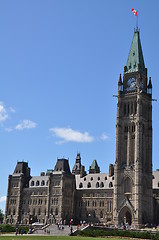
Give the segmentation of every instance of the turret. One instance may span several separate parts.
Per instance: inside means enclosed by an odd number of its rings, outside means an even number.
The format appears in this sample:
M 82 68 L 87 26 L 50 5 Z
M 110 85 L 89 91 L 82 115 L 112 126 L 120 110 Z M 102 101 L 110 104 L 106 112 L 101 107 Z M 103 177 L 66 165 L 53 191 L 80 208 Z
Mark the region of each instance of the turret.
M 147 92 L 148 94 L 152 94 L 152 88 L 151 77 L 149 77 L 149 83 L 147 87 Z
M 123 90 L 123 85 L 121 75 L 121 73 L 119 78 L 118 85 L 118 92 L 122 92 Z
M 98 165 L 96 160 L 93 160 L 92 164 L 89 168 L 89 173 L 100 173 L 100 167 Z

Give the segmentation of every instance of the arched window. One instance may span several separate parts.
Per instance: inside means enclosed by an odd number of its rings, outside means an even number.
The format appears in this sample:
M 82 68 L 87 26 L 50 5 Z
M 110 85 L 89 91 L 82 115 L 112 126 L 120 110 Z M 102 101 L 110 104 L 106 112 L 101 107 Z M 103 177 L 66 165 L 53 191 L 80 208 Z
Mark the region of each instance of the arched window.
M 58 215 L 58 208 L 56 208 L 55 213 L 55 215 Z
M 100 184 L 100 188 L 103 188 L 104 187 L 104 183 L 102 181 Z
M 41 182 L 41 186 L 44 186 L 45 185 L 45 181 L 43 179 Z
M 40 183 L 39 180 L 37 180 L 36 185 L 37 186 L 39 186 Z
M 34 181 L 31 181 L 31 186 L 34 186 Z
M 129 104 L 128 102 L 127 109 L 129 115 Z
M 109 212 L 109 201 L 107 201 L 107 212 Z
M 83 184 L 81 182 L 79 185 L 79 188 L 83 188 Z
M 101 210 L 100 214 L 100 218 L 103 218 L 103 212 Z
M 41 215 L 41 209 L 39 207 L 38 211 L 38 215 Z
M 50 213 L 53 214 L 53 210 L 52 207 Z
M 112 212 L 112 202 L 110 200 L 110 212 Z
M 91 188 L 91 184 L 92 183 L 88 182 L 87 187 L 90 188 Z
M 13 215 L 15 215 L 15 207 L 13 210 Z
M 96 188 L 99 188 L 99 182 L 96 183 Z
M 113 187 L 113 183 L 111 181 L 109 184 L 109 188 Z
M 124 191 L 125 195 L 127 193 L 132 193 L 132 180 L 128 177 L 127 177 L 124 182 Z
M 135 132 L 135 124 L 132 124 L 132 132 Z

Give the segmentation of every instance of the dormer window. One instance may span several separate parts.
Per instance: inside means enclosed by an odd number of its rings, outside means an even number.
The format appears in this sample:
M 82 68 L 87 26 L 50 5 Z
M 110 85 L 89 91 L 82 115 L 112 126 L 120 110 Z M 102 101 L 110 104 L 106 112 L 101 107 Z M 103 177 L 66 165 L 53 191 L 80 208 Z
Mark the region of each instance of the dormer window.
M 99 188 L 99 182 L 96 183 L 96 188 Z
M 92 183 L 88 182 L 87 187 L 90 188 L 91 188 L 91 184 Z
M 42 179 L 41 186 L 44 186 L 45 185 L 45 181 L 43 180 Z
M 37 179 L 36 186 L 39 186 L 40 184 L 39 179 L 38 181 Z
M 34 186 L 34 181 L 31 181 L 31 186 Z
M 79 188 L 83 188 L 83 184 L 81 182 L 79 185 Z

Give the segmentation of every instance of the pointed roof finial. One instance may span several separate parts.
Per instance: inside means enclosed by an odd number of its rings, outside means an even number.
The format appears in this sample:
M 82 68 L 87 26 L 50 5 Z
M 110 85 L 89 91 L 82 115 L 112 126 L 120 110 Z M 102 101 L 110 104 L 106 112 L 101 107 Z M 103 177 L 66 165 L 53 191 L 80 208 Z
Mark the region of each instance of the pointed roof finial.
M 141 45 L 140 36 L 138 28 L 136 28 L 134 32 L 134 34 L 130 50 L 126 66 L 124 70 L 124 73 L 136 72 L 139 71 L 145 74 L 146 76 L 146 70 L 144 62 L 143 54 Z

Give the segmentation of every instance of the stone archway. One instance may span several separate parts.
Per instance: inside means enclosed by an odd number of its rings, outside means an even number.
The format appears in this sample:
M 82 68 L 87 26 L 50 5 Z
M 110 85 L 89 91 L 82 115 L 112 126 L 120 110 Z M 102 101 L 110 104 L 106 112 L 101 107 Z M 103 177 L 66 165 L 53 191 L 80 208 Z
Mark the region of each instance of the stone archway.
M 130 226 L 132 223 L 132 217 L 129 211 L 127 211 L 125 215 L 126 219 L 126 221 Z
M 129 208 L 127 207 L 123 207 L 120 212 L 119 215 L 119 224 L 123 224 L 124 222 L 124 224 L 128 223 L 130 226 L 132 223 L 132 214 Z

